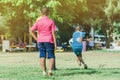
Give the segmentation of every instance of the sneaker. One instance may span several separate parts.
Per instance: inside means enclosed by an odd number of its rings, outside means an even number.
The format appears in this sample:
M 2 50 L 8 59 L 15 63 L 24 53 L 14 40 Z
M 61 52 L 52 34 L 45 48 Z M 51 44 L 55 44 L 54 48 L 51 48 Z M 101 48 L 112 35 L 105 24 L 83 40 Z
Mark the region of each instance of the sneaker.
M 87 64 L 84 64 L 84 69 L 88 69 Z
M 47 73 L 45 72 L 43 72 L 43 76 L 47 76 Z
M 53 68 L 52 70 L 57 70 L 57 68 Z

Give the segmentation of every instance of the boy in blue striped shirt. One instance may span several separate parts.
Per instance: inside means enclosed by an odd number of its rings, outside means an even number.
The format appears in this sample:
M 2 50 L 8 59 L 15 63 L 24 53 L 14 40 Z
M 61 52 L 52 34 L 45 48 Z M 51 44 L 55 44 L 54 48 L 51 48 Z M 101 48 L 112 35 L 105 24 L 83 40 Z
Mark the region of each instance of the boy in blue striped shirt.
M 78 59 L 78 62 L 80 66 L 82 62 L 83 66 L 84 64 L 84 69 L 87 69 L 87 65 L 85 63 L 82 58 L 82 49 L 83 47 L 82 40 L 84 36 L 84 35 L 80 30 L 80 26 L 77 26 L 75 29 L 75 33 L 74 31 L 72 38 L 73 36 L 73 40 L 71 44 L 73 50 Z

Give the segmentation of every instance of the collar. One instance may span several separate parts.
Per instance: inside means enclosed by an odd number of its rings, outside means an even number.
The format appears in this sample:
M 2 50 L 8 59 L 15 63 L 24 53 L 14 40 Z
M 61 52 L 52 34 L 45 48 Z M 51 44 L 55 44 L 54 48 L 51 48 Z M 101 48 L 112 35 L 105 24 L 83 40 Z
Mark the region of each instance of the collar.
M 44 16 L 43 14 L 42 18 L 48 18 L 48 16 Z

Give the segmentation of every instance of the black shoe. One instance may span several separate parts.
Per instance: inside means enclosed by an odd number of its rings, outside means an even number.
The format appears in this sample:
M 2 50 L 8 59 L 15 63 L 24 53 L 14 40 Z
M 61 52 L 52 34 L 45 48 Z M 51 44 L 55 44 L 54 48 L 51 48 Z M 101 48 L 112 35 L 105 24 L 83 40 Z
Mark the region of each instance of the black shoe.
M 84 64 L 84 69 L 88 69 L 87 64 Z
M 52 70 L 57 70 L 57 68 L 53 68 Z

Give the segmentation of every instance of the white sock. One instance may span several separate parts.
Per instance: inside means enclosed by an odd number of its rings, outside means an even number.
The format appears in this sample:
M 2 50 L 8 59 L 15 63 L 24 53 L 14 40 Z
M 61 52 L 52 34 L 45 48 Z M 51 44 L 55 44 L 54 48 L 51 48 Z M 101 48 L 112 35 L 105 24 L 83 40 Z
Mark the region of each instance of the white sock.
M 50 73 L 52 73 L 52 70 L 47 71 Z
M 47 72 L 43 71 L 43 75 L 46 75 L 46 73 Z

